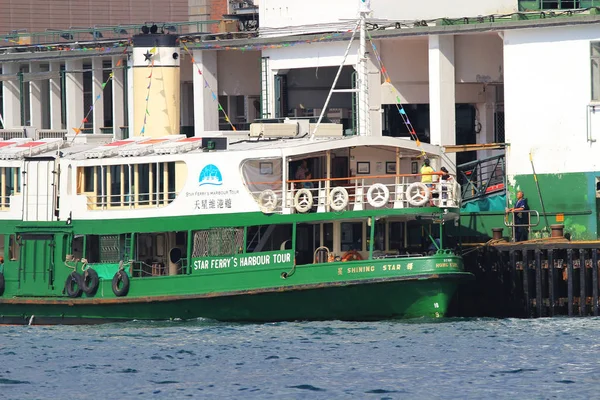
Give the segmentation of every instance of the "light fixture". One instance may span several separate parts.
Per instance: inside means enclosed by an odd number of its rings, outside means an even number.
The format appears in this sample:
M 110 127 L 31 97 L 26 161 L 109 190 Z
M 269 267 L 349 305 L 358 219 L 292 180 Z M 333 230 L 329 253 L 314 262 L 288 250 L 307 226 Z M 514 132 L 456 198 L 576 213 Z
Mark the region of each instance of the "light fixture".
M 152 34 L 156 34 L 158 31 L 158 26 L 155 24 L 153 24 L 150 28 L 150 33 Z
M 149 30 L 148 26 L 145 25 L 141 27 L 141 30 L 143 34 L 148 34 L 150 32 L 150 28 Z
M 101 32 L 97 31 L 90 31 L 89 33 L 95 38 L 93 39 L 98 39 L 103 38 L 103 34 Z

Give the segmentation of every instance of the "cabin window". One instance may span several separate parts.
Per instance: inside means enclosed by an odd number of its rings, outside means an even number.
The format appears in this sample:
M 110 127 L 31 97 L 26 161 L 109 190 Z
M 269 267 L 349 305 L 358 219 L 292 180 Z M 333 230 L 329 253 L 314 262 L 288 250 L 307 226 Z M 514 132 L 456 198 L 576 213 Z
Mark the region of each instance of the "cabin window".
M 243 181 L 248 190 L 257 198 L 263 190 L 281 191 L 282 185 L 282 158 L 265 158 L 263 159 L 249 159 L 242 162 L 241 168 Z
M 0 209 L 8 209 L 10 205 L 10 196 L 20 192 L 21 180 L 20 168 L 6 167 L 0 167 Z
M 351 250 L 362 251 L 363 249 L 363 226 L 362 222 L 342 222 L 341 225 L 341 251 L 347 251 Z
M 331 223 L 324 223 L 323 226 L 323 246 L 327 247 L 331 252 L 333 249 L 333 239 L 334 235 L 333 230 L 333 224 Z
M 386 233 L 386 226 L 385 221 L 377 221 L 375 224 L 374 240 L 373 251 L 385 251 Z M 367 234 L 367 238 L 370 239 L 370 231 L 371 227 L 368 227 Z
M 90 264 L 95 263 L 114 263 L 119 262 L 122 258 L 123 250 L 120 235 L 87 235 L 86 242 L 85 257 Z
M 288 248 L 292 238 L 292 225 L 261 225 L 259 226 L 251 226 L 247 228 L 246 241 L 246 252 L 261 252 L 282 250 Z
M 201 257 L 208 257 L 227 256 L 242 253 L 243 249 L 244 228 L 216 228 L 212 229 L 195 231 L 193 235 L 194 240 L 193 245 L 192 257 L 196 258 Z
M 126 165 L 113 165 L 90 167 L 79 167 L 77 171 L 77 194 L 85 194 L 88 198 L 88 207 L 92 209 L 101 208 L 137 208 L 151 205 L 156 206 L 163 206 L 171 203 L 176 197 L 178 192 L 182 190 L 187 178 L 187 165 L 183 161 L 158 163 Z
M 405 222 L 389 222 L 389 250 L 393 250 L 397 251 L 401 253 L 405 252 Z
M 9 243 L 8 256 L 11 261 L 14 261 L 19 260 L 20 251 L 20 247 L 17 235 L 14 234 L 9 236 Z
M 591 90 L 592 88 L 591 99 L 594 101 L 600 101 L 600 42 L 591 42 Z

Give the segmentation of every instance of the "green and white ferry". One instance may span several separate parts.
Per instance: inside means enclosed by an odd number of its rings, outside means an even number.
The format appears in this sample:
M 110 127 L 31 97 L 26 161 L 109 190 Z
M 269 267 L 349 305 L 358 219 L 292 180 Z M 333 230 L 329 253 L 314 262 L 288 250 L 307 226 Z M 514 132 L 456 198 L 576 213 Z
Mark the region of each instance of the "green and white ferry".
M 424 184 L 418 168 L 426 157 L 439 168 L 442 155 L 440 147 L 408 140 L 368 134 L 368 112 L 359 110 L 361 136 L 343 136 L 341 125 L 306 119 L 255 122 L 249 132 L 212 133 L 200 138 L 168 133 L 164 121 L 149 120 L 144 133 L 124 140 L 103 140 L 103 136 L 82 134 L 56 139 L 17 138 L 0 142 L 0 324 L 50 324 L 97 323 L 110 321 L 209 318 L 223 321 L 352 320 L 423 317 L 443 317 L 460 282 L 472 276 L 464 271 L 461 257 L 451 250 L 442 225 L 458 221 L 461 191 L 454 180 L 432 178 L 432 184 Z M 157 48 L 152 68 L 163 68 L 164 83 L 178 82 L 178 58 L 162 56 L 180 50 L 175 37 L 156 34 L 151 40 L 141 35 L 133 38 L 134 84 L 147 97 L 144 79 L 148 50 Z M 154 99 L 170 95 L 163 87 L 152 93 Z M 164 114 L 180 112 L 178 104 L 169 104 Z M 135 119 L 147 118 L 142 107 L 137 107 Z M 366 80 L 359 80 L 361 93 L 366 93 Z

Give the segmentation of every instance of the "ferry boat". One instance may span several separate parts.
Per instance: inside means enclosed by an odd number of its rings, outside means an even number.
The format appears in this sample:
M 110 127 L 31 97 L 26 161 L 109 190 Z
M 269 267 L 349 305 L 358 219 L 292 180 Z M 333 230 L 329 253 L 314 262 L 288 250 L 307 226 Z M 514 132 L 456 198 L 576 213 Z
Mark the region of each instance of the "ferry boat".
M 179 58 L 169 56 L 180 50 L 176 35 L 134 35 L 133 63 L 136 106 L 135 118 L 144 129 L 125 140 L 106 140 L 103 135 L 75 134 L 64 140 L 23 138 L 0 141 L 0 324 L 77 324 L 115 321 L 208 318 L 222 321 L 363 320 L 445 316 L 458 285 L 473 276 L 463 270 L 463 262 L 444 233 L 444 224 L 458 223 L 461 189 L 454 179 L 424 179 L 418 168 L 427 158 L 435 168 L 441 166 L 441 147 L 415 141 L 374 135 L 368 133 L 368 110 L 359 108 L 360 135 L 343 136 L 341 125 L 313 119 L 288 119 L 278 122 L 257 120 L 248 132 L 208 133 L 202 137 L 179 135 L 173 121 L 178 121 L 177 88 Z M 154 99 L 165 99 L 164 112 L 150 117 L 139 104 L 152 91 Z M 164 87 L 152 89 L 143 82 L 149 63 L 161 70 Z M 366 94 L 366 79 L 359 79 L 359 97 Z M 364 11 L 361 26 L 361 51 L 364 55 Z

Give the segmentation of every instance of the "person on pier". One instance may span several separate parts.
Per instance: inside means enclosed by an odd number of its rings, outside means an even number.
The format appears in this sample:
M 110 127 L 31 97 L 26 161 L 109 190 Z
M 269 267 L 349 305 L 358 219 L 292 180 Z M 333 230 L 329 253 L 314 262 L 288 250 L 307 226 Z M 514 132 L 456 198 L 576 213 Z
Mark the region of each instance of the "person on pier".
M 521 191 L 517 191 L 517 201 L 514 207 L 509 209 L 508 211 L 513 213 L 513 218 L 515 229 L 515 242 L 525 241 L 528 240 L 529 220 L 529 213 L 526 211 L 529 211 L 528 203 L 526 198 L 524 198 L 524 193 Z

